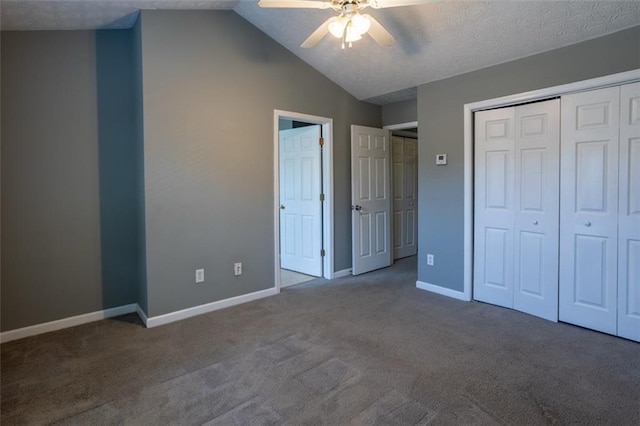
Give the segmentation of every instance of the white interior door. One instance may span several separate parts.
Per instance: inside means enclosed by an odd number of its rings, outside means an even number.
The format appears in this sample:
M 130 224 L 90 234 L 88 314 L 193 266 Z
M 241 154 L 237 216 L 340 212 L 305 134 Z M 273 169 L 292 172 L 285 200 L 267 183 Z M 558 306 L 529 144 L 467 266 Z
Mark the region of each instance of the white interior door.
M 513 307 L 513 281 L 514 247 L 513 229 L 514 225 L 514 195 L 515 107 L 475 112 L 475 176 L 474 189 L 475 193 L 474 210 L 474 299 L 481 301 L 511 308 Z
M 351 125 L 352 192 L 352 273 L 355 275 L 390 266 L 392 262 L 391 237 L 391 206 L 389 166 L 390 160 L 390 139 L 388 130 Z
M 515 213 L 514 236 L 515 259 L 514 268 L 514 309 L 554 321 L 558 320 L 559 207 L 560 131 L 560 100 L 557 99 L 515 107 Z
M 322 276 L 322 203 L 320 198 L 321 190 L 321 147 L 319 143 L 321 126 L 315 125 L 279 131 L 279 181 L 280 203 L 280 255 L 282 268 L 314 276 Z
M 403 137 L 392 136 L 393 204 L 393 258 L 397 259 L 417 254 L 417 209 L 418 205 L 417 196 L 417 140 Z
M 474 250 L 474 298 L 478 300 L 515 309 L 557 322 L 558 308 L 559 147 L 560 140 L 559 117 L 559 100 L 551 100 L 525 105 L 478 112 L 475 116 L 475 231 Z
M 605 332 L 615 334 L 617 321 L 618 221 L 618 158 L 619 136 L 619 86 L 587 92 L 562 96 L 561 194 L 560 239 L 560 283 L 559 314 L 560 320 Z
M 620 157 L 619 164 L 619 228 L 618 260 L 619 264 L 618 273 L 618 335 L 627 338 L 640 341 L 640 83 L 626 84 L 621 87 Z

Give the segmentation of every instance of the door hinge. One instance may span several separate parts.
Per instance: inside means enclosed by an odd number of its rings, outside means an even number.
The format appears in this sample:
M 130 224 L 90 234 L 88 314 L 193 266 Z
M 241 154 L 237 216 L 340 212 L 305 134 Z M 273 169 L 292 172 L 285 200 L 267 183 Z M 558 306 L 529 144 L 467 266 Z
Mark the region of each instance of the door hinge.
M 324 138 L 322 137 L 319 138 L 319 143 L 320 147 L 323 147 L 324 145 Z
M 325 250 L 323 249 L 321 249 L 320 253 L 321 257 L 324 257 L 325 255 Z
M 322 192 L 320 195 L 320 201 L 324 202 L 323 201 L 325 200 L 325 196 Z

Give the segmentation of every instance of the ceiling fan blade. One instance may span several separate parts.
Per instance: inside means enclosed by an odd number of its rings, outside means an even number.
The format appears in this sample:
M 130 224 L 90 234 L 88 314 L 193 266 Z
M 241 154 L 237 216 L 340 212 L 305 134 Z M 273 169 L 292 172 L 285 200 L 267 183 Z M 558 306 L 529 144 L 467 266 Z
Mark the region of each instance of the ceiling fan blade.
M 441 1 L 443 0 L 369 0 L 369 6 L 375 9 L 406 6 L 419 5 L 423 5 L 427 3 L 432 3 Z
M 324 9 L 329 9 L 332 5 L 331 1 L 301 0 L 259 0 L 258 3 L 259 6 L 265 8 L 301 8 Z
M 365 15 L 365 17 L 369 19 L 370 23 L 370 27 L 368 33 L 380 46 L 385 47 L 389 47 L 396 41 L 392 34 L 387 31 L 377 20 L 370 15 Z
M 315 30 L 299 47 L 306 48 L 310 48 L 314 46 L 323 38 L 329 33 L 329 24 L 336 18 L 334 17 L 328 19 Z

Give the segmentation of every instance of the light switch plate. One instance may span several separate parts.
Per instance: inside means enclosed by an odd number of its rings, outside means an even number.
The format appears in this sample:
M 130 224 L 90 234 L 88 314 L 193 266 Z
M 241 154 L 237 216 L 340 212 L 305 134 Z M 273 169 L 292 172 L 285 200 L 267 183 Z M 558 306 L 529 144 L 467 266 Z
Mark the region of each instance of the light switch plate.
M 436 157 L 436 165 L 446 165 L 447 163 L 447 154 L 437 154 Z

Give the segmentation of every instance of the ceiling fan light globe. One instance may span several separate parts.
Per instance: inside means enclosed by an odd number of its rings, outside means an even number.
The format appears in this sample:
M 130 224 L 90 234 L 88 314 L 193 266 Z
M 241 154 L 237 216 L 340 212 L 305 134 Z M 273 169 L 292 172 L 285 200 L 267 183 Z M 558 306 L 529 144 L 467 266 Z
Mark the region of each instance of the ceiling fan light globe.
M 358 13 L 351 18 L 351 27 L 356 32 L 361 35 L 366 34 L 370 27 L 370 22 L 368 18 Z
M 328 27 L 329 31 L 334 37 L 339 38 L 343 38 L 344 31 L 348 21 L 342 17 L 336 17 L 329 23 Z
M 345 41 L 348 43 L 359 40 L 363 37 L 362 36 L 351 24 L 347 28 L 345 37 Z

